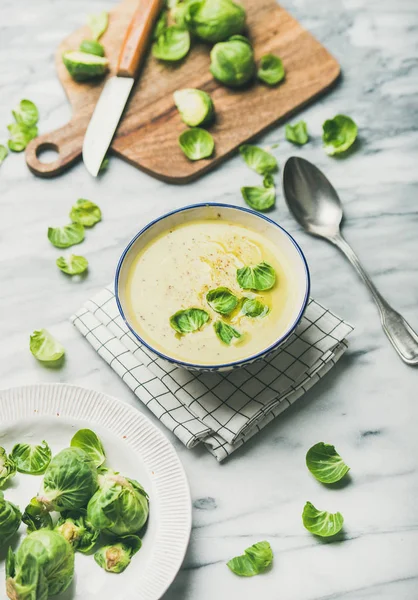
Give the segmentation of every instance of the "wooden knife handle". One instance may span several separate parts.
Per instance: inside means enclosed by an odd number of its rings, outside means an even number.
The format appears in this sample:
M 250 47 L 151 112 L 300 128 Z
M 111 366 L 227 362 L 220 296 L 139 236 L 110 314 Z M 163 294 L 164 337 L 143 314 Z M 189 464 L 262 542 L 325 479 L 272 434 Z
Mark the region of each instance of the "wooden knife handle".
M 161 0 L 140 0 L 139 5 L 133 16 L 126 33 L 121 49 L 118 61 L 116 75 L 124 77 L 135 77 L 141 61 L 144 56 L 157 18 L 161 9 L 162 4 Z

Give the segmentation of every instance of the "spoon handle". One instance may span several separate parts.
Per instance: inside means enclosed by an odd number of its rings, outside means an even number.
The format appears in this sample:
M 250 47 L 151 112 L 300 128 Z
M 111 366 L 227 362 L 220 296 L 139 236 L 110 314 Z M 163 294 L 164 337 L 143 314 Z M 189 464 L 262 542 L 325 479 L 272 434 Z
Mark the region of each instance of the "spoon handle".
M 418 365 L 418 336 L 405 319 L 387 303 L 375 286 L 367 273 L 362 266 L 356 254 L 340 233 L 328 239 L 341 250 L 355 268 L 360 276 L 371 292 L 379 310 L 383 329 L 395 349 L 404 362 L 411 365 Z

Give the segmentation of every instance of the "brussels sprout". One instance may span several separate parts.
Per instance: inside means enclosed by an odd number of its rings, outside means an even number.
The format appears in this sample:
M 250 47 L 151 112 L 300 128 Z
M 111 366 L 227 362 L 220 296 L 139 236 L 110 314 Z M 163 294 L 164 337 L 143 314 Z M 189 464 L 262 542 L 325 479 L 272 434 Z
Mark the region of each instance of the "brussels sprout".
M 215 146 L 213 138 L 210 133 L 203 129 L 197 127 L 184 131 L 179 137 L 179 145 L 188 159 L 194 161 L 208 158 L 212 155 Z
M 89 552 L 94 546 L 100 534 L 98 530 L 93 529 L 87 518 L 87 512 L 84 508 L 77 511 L 67 511 L 63 513 L 57 523 L 55 530 L 63 536 L 72 545 L 73 549 L 83 553 Z
M 87 39 L 82 41 L 79 48 L 80 52 L 91 54 L 104 58 L 105 52 L 104 48 L 102 44 L 95 40 L 89 40 Z
M 254 55 L 252 47 L 249 41 L 244 36 L 235 36 L 224 42 L 218 43 L 213 47 L 210 55 L 211 59 L 210 71 L 215 78 L 222 83 L 231 87 L 240 87 L 246 84 L 253 78 L 256 67 L 254 60 Z
M 109 62 L 107 58 L 84 52 L 76 51 L 67 51 L 62 55 L 63 62 L 72 78 L 77 81 L 83 81 L 103 76 L 108 71 Z
M 47 510 L 43 503 L 41 503 L 35 496 L 26 507 L 21 520 L 27 525 L 27 532 L 29 533 L 44 528 L 53 529 L 53 522 L 50 514 Z
M 0 487 L 7 482 L 7 480 L 15 476 L 16 472 L 16 465 L 12 458 L 7 456 L 7 454 L 4 448 L 0 447 Z
M 246 16 L 245 11 L 240 5 L 236 4 L 230 0 L 191 0 L 186 6 L 184 14 L 184 21 L 188 29 L 194 34 L 202 40 L 215 43 L 225 41 L 232 35 L 241 33 L 244 29 Z
M 95 553 L 94 557 L 97 564 L 108 572 L 119 573 L 123 572 L 131 562 L 131 558 L 141 547 L 142 543 L 140 537 L 133 535 L 129 535 L 120 538 L 110 545 L 107 545 L 101 548 Z
M 15 554 L 10 548 L 6 566 L 6 589 L 8 597 L 12 600 L 46 600 L 49 596 L 59 594 L 65 591 L 70 585 L 74 575 L 74 553 L 69 543 L 58 533 L 47 529 L 42 529 L 32 533 L 24 539 Z
M 190 50 L 190 34 L 186 29 L 176 26 L 172 26 L 165 29 L 159 36 L 152 46 L 152 52 L 154 57 L 160 60 L 171 62 L 175 62 L 184 58 Z
M 148 519 L 149 507 L 148 495 L 137 481 L 124 477 L 110 470 L 106 470 L 99 477 L 99 488 L 88 504 L 87 511 L 87 518 L 93 528 L 115 536 L 120 536 L 137 533 L 144 525 Z
M 191 127 L 196 127 L 200 125 L 208 123 L 212 119 L 214 111 L 213 103 L 209 94 L 201 90 L 195 89 L 183 89 L 174 92 L 174 101 L 180 113 L 182 119 L 185 124 Z
M 94 462 L 91 459 L 84 451 L 78 448 L 68 448 L 63 450 L 54 457 L 48 467 L 45 473 L 42 486 L 37 499 L 44 504 L 49 510 L 55 510 L 61 512 L 65 510 L 72 510 L 85 507 L 90 499 L 96 491 L 98 486 L 98 477 Z
M 16 533 L 20 525 L 22 516 L 19 509 L 13 504 L 5 499 L 3 492 L 0 491 L 0 546 L 12 536 Z

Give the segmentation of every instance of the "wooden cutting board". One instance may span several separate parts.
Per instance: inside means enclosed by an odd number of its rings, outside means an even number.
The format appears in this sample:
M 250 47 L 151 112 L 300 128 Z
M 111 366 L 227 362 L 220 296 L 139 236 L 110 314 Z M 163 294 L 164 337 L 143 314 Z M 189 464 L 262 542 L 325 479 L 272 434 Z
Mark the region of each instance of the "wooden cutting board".
M 282 59 L 286 70 L 285 81 L 273 89 L 259 82 L 244 90 L 232 90 L 217 83 L 209 72 L 209 45 L 196 43 L 187 57 L 180 64 L 168 65 L 148 56 L 111 146 L 112 152 L 153 176 L 171 183 L 186 183 L 202 175 L 227 158 L 241 144 L 252 139 L 329 88 L 339 75 L 339 65 L 326 49 L 274 0 L 240 0 L 246 9 L 249 36 L 254 46 L 256 59 L 269 52 L 279 55 Z M 62 62 L 61 56 L 64 51 L 78 49 L 81 40 L 89 37 L 89 28 L 83 27 L 64 40 L 58 49 L 56 56 L 56 66 L 59 78 L 72 106 L 73 118 L 64 127 L 38 137 L 28 145 L 26 153 L 27 164 L 34 174 L 45 177 L 55 176 L 80 159 L 85 131 L 105 81 L 77 83 L 69 75 Z M 198 88 L 211 93 L 216 109 L 216 121 L 209 129 L 215 139 L 216 147 L 214 157 L 193 163 L 186 158 L 178 145 L 179 134 L 186 128 L 173 102 L 173 91 L 187 87 Z M 138 0 L 125 0 L 111 12 L 109 28 L 101 40 L 111 63 L 111 73 L 114 73 L 122 39 Z M 55 149 L 60 155 L 53 163 L 41 163 L 37 156 L 45 149 Z

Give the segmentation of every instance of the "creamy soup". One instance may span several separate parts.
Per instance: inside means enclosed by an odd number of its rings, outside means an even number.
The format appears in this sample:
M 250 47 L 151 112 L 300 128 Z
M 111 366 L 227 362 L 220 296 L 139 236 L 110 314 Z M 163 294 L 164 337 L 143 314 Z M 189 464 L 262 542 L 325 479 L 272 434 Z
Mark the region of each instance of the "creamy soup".
M 269 346 L 282 336 L 291 324 L 298 295 L 290 265 L 271 240 L 257 232 L 232 222 L 208 219 L 192 221 L 167 230 L 151 241 L 139 254 L 130 266 L 126 286 L 127 316 L 133 327 L 144 340 L 160 352 L 183 362 L 206 365 L 214 365 L 233 362 L 256 354 Z M 237 270 L 245 266 L 256 265 L 264 261 L 274 268 L 276 279 L 274 286 L 266 291 L 243 290 L 237 282 Z M 170 317 L 179 311 L 193 307 L 206 311 L 210 318 L 200 329 L 191 333 L 179 334 L 170 326 Z M 209 306 L 206 296 L 208 292 L 219 287 L 226 287 L 241 301 L 229 315 L 220 315 Z M 243 298 L 255 298 L 268 307 L 266 316 L 249 317 L 243 314 L 242 307 Z M 219 320 L 233 327 L 242 337 L 232 339 L 230 344 L 225 343 L 216 335 L 214 324 Z

